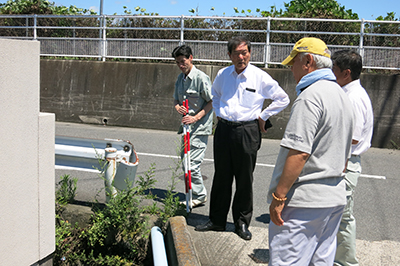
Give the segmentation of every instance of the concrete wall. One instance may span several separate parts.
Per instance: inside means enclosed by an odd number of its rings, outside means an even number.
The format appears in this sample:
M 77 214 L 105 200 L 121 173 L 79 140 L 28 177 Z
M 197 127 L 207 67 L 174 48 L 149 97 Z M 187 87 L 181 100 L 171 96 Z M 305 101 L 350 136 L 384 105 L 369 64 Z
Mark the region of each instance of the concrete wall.
M 39 113 L 40 91 L 39 71 L 40 59 L 39 53 L 40 49 L 39 42 L 0 39 L 0 57 L 3 61 L 0 65 L 0 98 L 2 113 L 0 117 L 0 133 L 2 157 L 2 168 L 1 172 L 2 188 L 0 195 L 0 264 L 5 266 L 26 265 L 51 265 L 51 256 L 55 249 L 55 213 L 54 168 L 54 148 L 55 120 L 54 114 Z
M 173 108 L 173 92 L 176 78 L 180 71 L 173 63 L 168 64 L 135 63 L 118 62 L 41 60 L 41 111 L 56 113 L 58 121 L 101 124 L 165 130 L 177 130 L 180 121 L 180 117 Z M 400 75 L 362 74 L 361 81 L 369 94 L 373 104 L 375 119 L 373 146 L 378 147 L 392 148 L 394 143 L 400 146 L 400 125 L 399 121 L 400 95 Z M 277 80 L 289 95 L 292 102 L 295 98 L 295 83 L 290 70 L 284 69 L 266 69 L 268 73 Z M 273 126 L 264 137 L 278 139 L 282 137 L 290 112 L 291 105 L 282 112 L 271 119 Z M 220 66 L 199 66 L 199 68 L 208 74 L 213 81 Z

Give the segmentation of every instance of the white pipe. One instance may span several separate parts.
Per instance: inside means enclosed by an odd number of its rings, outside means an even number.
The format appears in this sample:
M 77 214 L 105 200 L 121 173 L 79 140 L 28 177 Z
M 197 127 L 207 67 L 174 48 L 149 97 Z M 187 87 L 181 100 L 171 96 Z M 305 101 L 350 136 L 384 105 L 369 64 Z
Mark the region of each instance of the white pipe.
M 160 228 L 156 226 L 153 226 L 151 230 L 151 240 L 152 244 L 153 260 L 154 266 L 168 266 L 167 258 L 165 248 L 164 240 L 163 235 Z
M 106 201 L 109 202 L 109 200 L 117 194 L 117 191 L 113 185 L 113 182 L 116 174 L 117 166 L 116 158 L 117 154 L 117 149 L 115 148 L 110 147 L 105 149 L 105 155 L 107 162 L 107 163 L 105 171 L 105 175 Z

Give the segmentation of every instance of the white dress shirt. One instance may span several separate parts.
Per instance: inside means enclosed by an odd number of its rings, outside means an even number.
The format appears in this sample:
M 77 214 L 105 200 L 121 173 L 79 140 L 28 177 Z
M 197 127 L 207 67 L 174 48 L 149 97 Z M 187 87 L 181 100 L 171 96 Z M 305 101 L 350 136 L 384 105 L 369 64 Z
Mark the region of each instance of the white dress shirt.
M 244 71 L 239 74 L 235 71 L 235 66 L 233 65 L 220 70 L 217 75 L 212 86 L 213 106 L 216 116 L 231 121 L 248 121 L 258 119 L 260 116 L 265 122 L 270 116 L 275 115 L 284 109 L 288 105 L 290 101 L 288 96 L 275 80 L 267 73 L 259 68 L 249 64 Z M 263 104 L 265 99 L 269 99 L 273 100 L 271 104 L 262 111 Z
M 349 83 L 342 87 L 348 96 L 353 106 L 354 113 L 355 119 L 355 126 L 353 134 L 353 139 L 358 141 L 358 144 L 352 145 L 352 155 L 360 155 L 369 149 L 371 145 L 371 141 L 373 132 L 373 111 L 371 102 L 369 97 L 367 93 L 361 84 L 359 78 Z

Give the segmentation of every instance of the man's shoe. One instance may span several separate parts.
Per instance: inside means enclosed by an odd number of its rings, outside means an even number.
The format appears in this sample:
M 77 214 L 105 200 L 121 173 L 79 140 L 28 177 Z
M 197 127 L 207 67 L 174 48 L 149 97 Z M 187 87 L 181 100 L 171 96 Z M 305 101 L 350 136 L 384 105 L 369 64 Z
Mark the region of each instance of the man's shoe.
M 198 231 L 225 231 L 225 226 L 219 226 L 212 223 L 210 219 L 208 222 L 202 225 L 199 225 L 195 227 L 195 230 Z
M 203 200 L 195 199 L 192 200 L 192 208 L 199 207 L 199 206 L 203 206 L 206 201 L 207 201 L 207 197 L 206 196 Z M 186 206 L 186 200 L 184 201 L 183 201 L 180 203 Z
M 207 201 L 207 197 L 206 196 L 203 200 L 195 199 L 192 200 L 192 208 L 199 207 L 197 206 L 203 205 L 205 205 L 203 204 Z
M 235 228 L 235 233 L 239 235 L 242 239 L 247 240 L 251 240 L 252 236 L 251 232 L 248 229 L 246 225 L 247 224 L 242 224 L 242 225 Z

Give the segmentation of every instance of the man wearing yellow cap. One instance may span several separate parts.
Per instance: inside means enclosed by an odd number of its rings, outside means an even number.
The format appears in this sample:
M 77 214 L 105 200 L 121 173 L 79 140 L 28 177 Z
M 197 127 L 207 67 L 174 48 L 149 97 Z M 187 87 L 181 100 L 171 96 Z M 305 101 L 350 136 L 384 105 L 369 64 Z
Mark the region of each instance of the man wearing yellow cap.
M 345 184 L 343 177 L 343 172 L 347 160 L 351 154 L 351 144 L 353 129 L 353 111 L 350 101 L 340 86 L 336 83 L 336 79 L 331 69 L 332 65 L 328 48 L 322 40 L 315 38 L 303 38 L 296 43 L 291 53 L 282 63 L 291 67 L 297 85 L 296 90 L 298 96 L 293 104 L 290 117 L 281 143 L 281 147 L 271 181 L 268 194 L 268 200 L 271 220 L 269 227 L 270 265 L 333 265 L 336 247 L 336 236 L 346 201 Z

